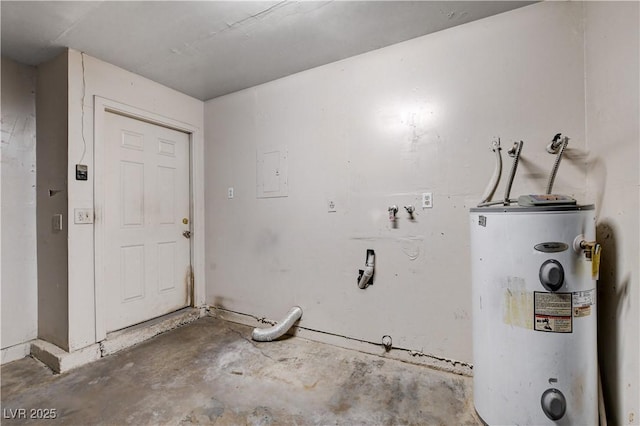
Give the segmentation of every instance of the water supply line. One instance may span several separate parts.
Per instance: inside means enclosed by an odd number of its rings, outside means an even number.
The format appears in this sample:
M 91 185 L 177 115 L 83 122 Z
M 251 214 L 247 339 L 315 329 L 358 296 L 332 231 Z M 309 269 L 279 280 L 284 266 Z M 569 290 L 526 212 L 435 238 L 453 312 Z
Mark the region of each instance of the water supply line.
M 512 157 L 513 161 L 512 166 L 507 184 L 505 191 L 503 205 L 508 206 L 511 201 L 509 198 L 512 186 L 518 166 L 519 160 L 523 146 L 523 141 L 518 141 L 520 142 L 515 142 L 512 148 L 507 151 L 508 155 Z
M 284 335 L 293 325 L 297 321 L 302 317 L 302 309 L 295 305 L 288 313 L 284 319 L 271 327 L 262 329 L 260 328 L 255 328 L 252 333 L 252 339 L 261 342 L 270 342 Z
M 552 170 L 550 174 L 546 190 L 546 194 L 551 194 L 556 175 L 564 152 L 568 144 L 569 138 L 565 136 L 563 137 L 561 133 L 557 133 L 554 137 L 551 142 L 547 145 L 546 149 L 548 153 L 553 154 L 557 154 Z
M 375 264 L 375 254 L 374 250 L 368 249 L 367 252 L 365 270 L 359 270 L 358 283 L 358 287 L 361 289 L 365 289 L 369 285 L 373 284 L 372 277 L 373 279 Z
M 496 159 L 494 171 L 490 181 L 482 197 L 482 201 L 478 205 L 479 207 L 487 203 L 491 202 L 491 199 L 496 190 L 500 180 L 502 171 L 502 161 L 501 154 L 500 139 L 492 141 L 492 150 L 495 154 Z

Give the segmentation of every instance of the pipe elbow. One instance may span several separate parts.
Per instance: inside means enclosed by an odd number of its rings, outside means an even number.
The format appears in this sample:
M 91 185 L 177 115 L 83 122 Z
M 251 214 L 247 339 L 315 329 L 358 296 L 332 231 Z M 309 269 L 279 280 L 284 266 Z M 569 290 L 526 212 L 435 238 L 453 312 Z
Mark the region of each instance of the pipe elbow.
M 495 162 L 494 171 L 490 180 L 482 196 L 482 200 L 479 204 L 490 202 L 498 186 L 501 177 L 502 171 L 502 160 L 501 153 L 500 142 L 498 139 L 497 143 L 495 140 L 493 145 L 492 150 L 495 154 Z
M 296 306 L 291 309 L 283 320 L 271 327 L 262 329 L 260 328 L 255 328 L 252 333 L 252 339 L 256 341 L 265 342 L 270 342 L 284 335 L 302 316 L 302 308 Z

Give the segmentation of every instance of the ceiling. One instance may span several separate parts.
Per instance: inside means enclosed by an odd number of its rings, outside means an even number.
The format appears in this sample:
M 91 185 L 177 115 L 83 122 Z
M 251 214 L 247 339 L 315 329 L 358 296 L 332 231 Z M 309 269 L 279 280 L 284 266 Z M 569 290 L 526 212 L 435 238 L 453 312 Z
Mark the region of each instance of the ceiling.
M 39 2 L 2 0 L 1 5 L 1 54 L 23 64 L 37 65 L 54 57 L 68 47 L 81 51 L 202 100 L 206 100 L 328 63 L 437 31 L 531 4 L 532 1 L 202 1 L 45 1 Z

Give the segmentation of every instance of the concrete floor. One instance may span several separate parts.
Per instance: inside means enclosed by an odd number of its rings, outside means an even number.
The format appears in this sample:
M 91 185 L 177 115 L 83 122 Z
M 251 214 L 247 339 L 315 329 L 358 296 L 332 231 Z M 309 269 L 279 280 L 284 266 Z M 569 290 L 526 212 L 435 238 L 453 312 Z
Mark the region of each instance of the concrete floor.
M 16 409 L 26 409 L 26 416 L 46 414 L 29 409 L 56 409 L 56 420 L 40 420 L 47 424 L 170 424 L 179 425 L 202 424 L 230 425 L 309 424 L 364 424 L 475 425 L 480 423 L 473 410 L 470 378 L 296 338 L 267 343 L 257 343 L 250 340 L 251 328 L 207 317 L 181 328 L 168 332 L 136 346 L 61 375 L 53 375 L 49 369 L 32 358 L 27 358 L 4 365 L 1 370 L 2 425 L 34 423 L 36 419 L 11 419 L 22 413 Z

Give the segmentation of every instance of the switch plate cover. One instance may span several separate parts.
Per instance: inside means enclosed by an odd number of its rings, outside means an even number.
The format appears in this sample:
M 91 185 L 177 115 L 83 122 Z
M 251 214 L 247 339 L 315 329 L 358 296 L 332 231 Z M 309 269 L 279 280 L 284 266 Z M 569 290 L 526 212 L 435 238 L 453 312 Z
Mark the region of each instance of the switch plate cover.
M 63 215 L 61 214 L 54 214 L 52 217 L 52 229 L 55 231 L 62 231 L 63 229 Z
M 74 211 L 74 224 L 89 224 L 93 223 L 93 209 L 87 208 L 75 208 Z

